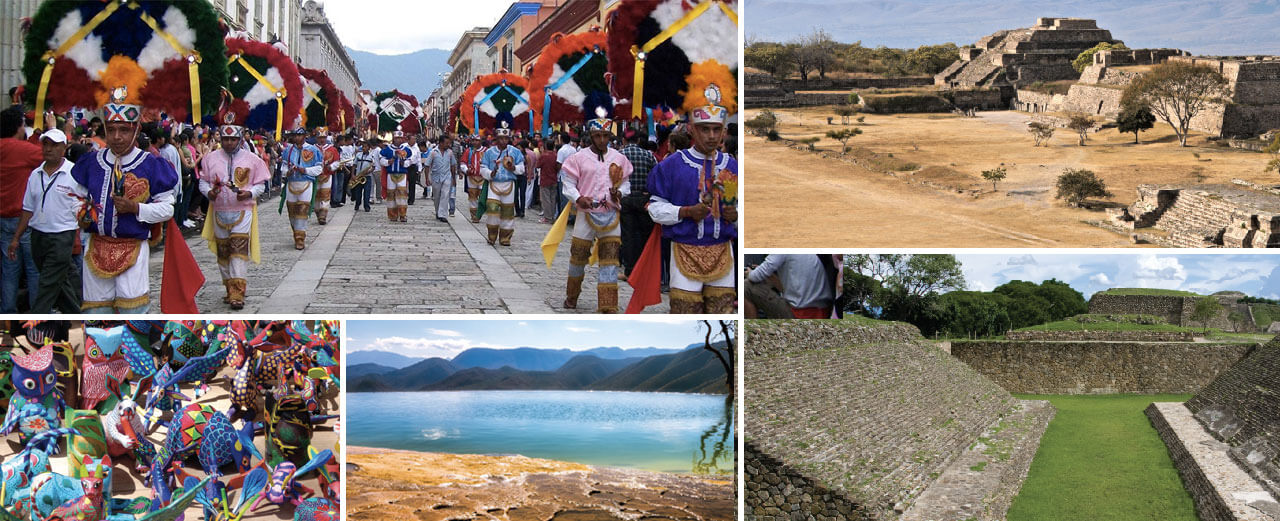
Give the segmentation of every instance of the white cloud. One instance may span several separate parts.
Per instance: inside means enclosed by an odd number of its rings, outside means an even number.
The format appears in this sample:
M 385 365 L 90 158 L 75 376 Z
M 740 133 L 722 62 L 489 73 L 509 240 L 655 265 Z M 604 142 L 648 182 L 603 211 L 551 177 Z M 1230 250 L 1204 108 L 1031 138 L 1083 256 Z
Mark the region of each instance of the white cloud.
M 1151 288 L 1177 289 L 1187 280 L 1188 276 L 1187 270 L 1177 258 L 1169 256 L 1149 255 L 1138 255 L 1134 263 L 1128 266 L 1121 264 L 1121 273 L 1124 278 L 1117 281 L 1134 287 Z
M 576 333 L 590 333 L 599 332 L 599 330 L 592 328 L 576 326 L 566 326 L 566 330 Z
M 1006 264 L 1010 266 L 1035 265 L 1038 264 L 1036 260 L 1032 255 L 1029 254 L 1018 257 L 1012 257 L 1008 260 Z
M 1110 277 L 1105 273 L 1100 272 L 1088 278 L 1090 281 L 1100 285 L 1108 286 L 1112 284 Z
M 528 322 L 520 321 L 522 322 L 518 322 L 517 325 L 522 326 L 527 326 L 529 325 Z
M 464 335 L 460 332 L 452 330 L 438 329 L 428 329 L 428 333 L 429 332 L 435 335 L 449 337 L 461 337 Z

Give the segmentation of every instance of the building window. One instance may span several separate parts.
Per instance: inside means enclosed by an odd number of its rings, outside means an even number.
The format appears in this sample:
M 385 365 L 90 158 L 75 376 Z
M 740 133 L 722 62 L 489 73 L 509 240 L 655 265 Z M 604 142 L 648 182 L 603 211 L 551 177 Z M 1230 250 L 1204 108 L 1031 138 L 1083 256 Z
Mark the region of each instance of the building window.
M 513 60 L 512 47 L 509 43 L 503 46 L 502 53 L 503 68 L 509 71 L 514 70 L 513 64 Z
M 248 5 L 242 0 L 238 4 L 237 19 L 238 23 L 247 31 L 249 30 L 248 17 Z

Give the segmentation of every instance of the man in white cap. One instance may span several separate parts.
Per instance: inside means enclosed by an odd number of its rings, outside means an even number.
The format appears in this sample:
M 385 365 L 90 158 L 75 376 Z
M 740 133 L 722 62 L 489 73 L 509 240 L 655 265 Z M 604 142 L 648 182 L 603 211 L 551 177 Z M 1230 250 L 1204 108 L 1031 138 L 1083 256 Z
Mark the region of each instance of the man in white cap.
M 602 107 L 596 118 L 585 122 L 591 145 L 567 157 L 562 166 L 564 196 L 571 201 L 579 215 L 573 227 L 570 264 L 564 308 L 575 309 L 582 286 L 586 265 L 589 261 L 594 243 L 598 242 L 598 259 L 599 267 L 597 283 L 598 313 L 616 313 L 618 309 L 618 279 L 619 253 L 621 245 L 620 214 L 621 197 L 631 192 L 628 180 L 634 168 L 628 159 L 618 151 L 609 147 L 612 123 Z
M 82 313 L 145 313 L 150 309 L 149 267 L 150 249 L 146 241 L 153 239 L 152 226 L 172 218 L 178 174 L 170 163 L 135 146 L 143 108 L 130 102 L 138 95 L 118 86 L 111 92 L 111 101 L 103 106 L 107 148 L 97 151 L 72 167 L 71 176 L 75 181 L 74 193 L 81 198 L 80 221 L 90 235 L 84 258 L 82 277 Z
M 31 249 L 39 274 L 39 289 L 28 288 L 37 295 L 30 313 L 52 313 L 54 309 L 62 313 L 78 313 L 80 309 L 79 269 L 73 262 L 79 228 L 76 217 L 77 204 L 75 198 L 68 195 L 74 191 L 75 183 L 71 176 L 73 163 L 65 158 L 67 138 L 61 130 L 53 129 L 45 132 L 41 137 L 44 162 L 30 173 L 22 205 L 22 213 L 14 237 L 7 246 L 6 253 L 10 260 L 16 260 L 20 238 L 29 225 L 31 229 Z
M 524 174 L 524 152 L 510 145 L 511 130 L 505 121 L 500 123 L 495 132 L 496 145 L 487 149 L 484 153 L 480 170 L 482 176 L 488 184 L 488 191 L 485 212 L 485 218 L 488 234 L 487 241 L 491 246 L 497 242 L 504 246 L 510 246 L 514 230 L 515 212 L 515 198 L 516 178 Z
M 226 293 L 223 300 L 234 310 L 243 309 L 247 287 L 248 261 L 260 262 L 259 244 L 257 234 L 257 199 L 265 190 L 270 174 L 265 162 L 257 155 L 242 146 L 245 128 L 240 125 L 248 114 L 237 114 L 228 107 L 222 110 L 219 116 L 223 123 L 219 130 L 221 148 L 208 154 L 202 159 L 199 186 L 210 202 L 209 212 L 203 235 L 216 256 Z
M 381 163 L 386 173 L 386 183 L 384 187 L 384 195 L 387 207 L 387 217 L 392 222 L 407 222 L 407 208 L 409 191 L 408 180 L 409 167 L 415 160 L 414 155 L 410 147 L 405 144 L 405 134 L 400 129 L 393 132 L 393 143 L 381 150 Z

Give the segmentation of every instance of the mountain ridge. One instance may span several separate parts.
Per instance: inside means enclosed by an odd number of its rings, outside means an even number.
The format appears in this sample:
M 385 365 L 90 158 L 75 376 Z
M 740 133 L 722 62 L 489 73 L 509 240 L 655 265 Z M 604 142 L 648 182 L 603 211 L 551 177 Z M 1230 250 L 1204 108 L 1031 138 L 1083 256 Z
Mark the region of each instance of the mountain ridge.
M 451 70 L 447 62 L 451 51 L 443 49 L 422 49 L 408 53 L 393 55 L 377 54 L 345 47 L 348 54 L 355 63 L 362 82 L 361 88 L 377 93 L 397 89 L 401 92 L 413 95 L 421 102 L 425 102 L 440 81 L 440 73 L 447 73 Z

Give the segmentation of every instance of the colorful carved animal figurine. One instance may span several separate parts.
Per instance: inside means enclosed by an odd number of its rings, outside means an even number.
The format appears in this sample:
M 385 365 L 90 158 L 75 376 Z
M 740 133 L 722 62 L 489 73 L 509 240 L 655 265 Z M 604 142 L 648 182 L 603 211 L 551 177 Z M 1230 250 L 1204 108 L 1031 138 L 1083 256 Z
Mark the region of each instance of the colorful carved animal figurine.
M 280 385 L 269 395 L 266 403 L 269 414 L 269 420 L 267 424 L 267 460 L 269 464 L 276 465 L 285 460 L 297 463 L 306 461 L 312 435 L 312 416 L 303 394 L 286 381 L 281 381 Z
M 100 461 L 86 455 L 80 463 L 84 468 L 96 464 L 96 468 L 93 473 L 80 479 L 83 495 L 79 498 L 68 501 L 56 508 L 46 517 L 44 521 L 61 521 L 65 520 L 88 521 L 102 521 L 106 516 L 107 512 L 104 506 L 104 484 L 110 465 L 110 457 L 104 457 Z
M 80 479 L 52 472 L 48 472 L 34 477 L 31 486 L 31 495 L 33 502 L 32 515 L 38 515 L 40 519 L 48 519 L 58 509 L 68 507 L 86 496 L 85 483 Z M 109 492 L 111 471 L 109 456 L 99 459 L 89 457 L 79 463 L 90 469 L 92 476 L 101 473 L 101 490 Z M 74 513 L 70 518 L 75 519 Z M 86 515 L 91 512 L 85 511 Z
M 171 363 L 181 364 L 192 358 L 205 355 L 206 344 L 202 341 L 200 331 L 203 325 L 198 321 L 169 321 L 164 327 L 164 332 L 169 341 L 167 346 L 172 352 Z
M 217 482 L 221 475 L 220 466 L 233 462 L 240 473 L 251 468 L 251 458 L 263 459 L 253 444 L 252 425 L 247 425 L 244 430 L 236 431 L 227 416 L 207 405 L 190 404 L 177 413 L 170 422 L 165 445 L 159 450 L 151 468 L 151 484 L 159 501 L 153 505 L 153 509 L 170 501 L 171 491 L 168 484 L 171 463 L 179 462 L 194 453 L 198 456 L 201 468 Z M 217 497 L 214 484 L 206 485 L 208 497 Z
M 107 399 L 110 395 L 107 389 L 107 377 L 111 376 L 118 380 L 123 381 L 130 370 L 130 365 L 123 353 L 119 351 L 123 335 L 127 334 L 123 326 L 107 330 L 96 328 L 86 328 L 85 352 L 82 363 L 81 408 L 88 409 L 96 409 L 97 404 Z
M 121 349 L 135 377 L 140 378 L 152 376 L 156 373 L 156 363 L 154 355 L 145 347 L 139 342 L 138 335 L 129 333 L 121 335 Z
M 206 520 L 231 521 L 237 521 L 250 511 L 250 505 L 255 504 L 255 499 L 260 497 L 266 489 L 268 482 L 268 474 L 266 468 L 259 466 L 244 474 L 239 489 L 239 497 L 234 507 L 229 504 L 229 497 L 221 497 L 222 501 L 216 503 L 210 500 L 205 490 L 201 490 L 195 498 L 204 508 Z M 194 485 L 195 478 L 189 476 L 184 479 L 184 487 L 189 487 Z M 228 489 L 235 488 L 234 483 L 227 487 Z
M 12 372 L 13 364 L 10 351 L 0 352 L 0 409 L 7 410 L 9 403 L 11 397 L 16 391 L 10 378 Z
M 24 443 L 33 436 L 47 430 L 59 428 L 61 424 L 60 416 L 66 405 L 56 387 L 57 376 L 53 362 L 54 348 L 52 344 L 48 344 L 31 355 L 12 354 L 14 365 L 11 378 L 16 388 L 16 394 L 11 398 L 4 422 L 0 429 L 0 435 L 7 435 L 16 427 L 21 431 L 20 440 Z
M 157 371 L 154 378 L 155 383 L 147 396 L 146 405 L 146 423 L 148 430 L 160 418 L 159 409 L 176 411 L 182 407 L 182 402 L 188 398 L 179 392 L 179 384 L 190 383 L 204 380 L 212 376 L 230 351 L 230 348 L 224 348 L 210 354 L 190 359 L 179 369 L 175 371 L 166 364 Z
M 298 505 L 294 512 L 294 521 L 337 521 L 341 518 L 338 503 L 329 499 L 319 498 L 310 498 Z
M 30 499 L 30 490 L 32 479 L 36 476 L 50 471 L 48 454 L 57 452 L 59 438 L 65 435 L 75 434 L 75 430 L 68 428 L 60 428 L 43 432 L 33 437 L 22 451 L 0 463 L 3 480 L 0 485 L 4 492 L 0 497 L 0 504 L 7 508 L 13 507 L 19 503 L 22 498 Z
M 130 452 L 135 460 L 135 468 L 139 471 L 145 473 L 149 471 L 152 459 L 156 456 L 156 448 L 145 436 L 146 431 L 138 414 L 138 405 L 134 399 L 148 384 L 150 379 L 143 379 L 134 389 L 133 395 L 122 394 L 120 381 L 109 381 L 109 391 L 117 398 L 116 405 L 103 418 L 102 423 L 106 436 L 107 452 L 115 458 Z
M 89 458 L 101 458 L 107 455 L 108 449 L 102 421 L 98 412 L 94 410 L 76 410 L 68 410 L 66 421 L 68 427 L 75 429 L 77 433 L 70 437 L 68 443 L 68 475 L 73 478 L 85 478 L 92 472 L 83 466 L 82 462 Z
M 320 469 L 334 456 L 330 450 L 325 450 L 313 457 L 307 464 L 299 469 L 293 462 L 285 461 L 276 466 L 272 474 L 269 488 L 255 501 L 251 510 L 255 512 L 264 501 L 279 505 L 288 501 L 295 505 L 299 504 L 305 499 L 315 494 L 315 490 L 301 484 L 299 480 L 312 471 Z

